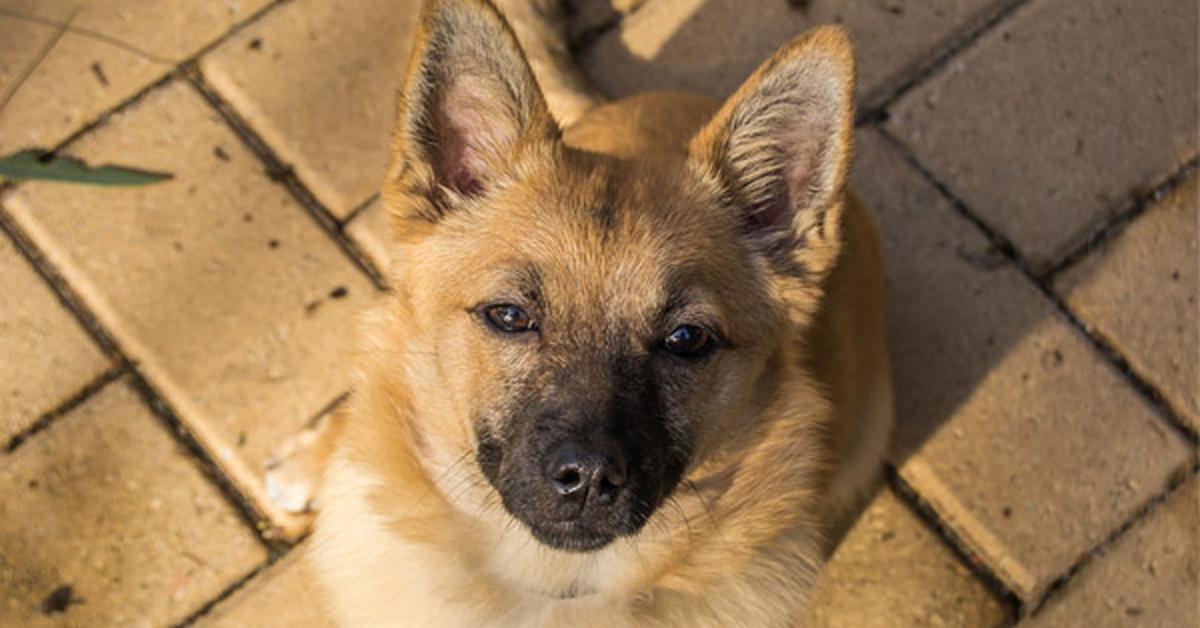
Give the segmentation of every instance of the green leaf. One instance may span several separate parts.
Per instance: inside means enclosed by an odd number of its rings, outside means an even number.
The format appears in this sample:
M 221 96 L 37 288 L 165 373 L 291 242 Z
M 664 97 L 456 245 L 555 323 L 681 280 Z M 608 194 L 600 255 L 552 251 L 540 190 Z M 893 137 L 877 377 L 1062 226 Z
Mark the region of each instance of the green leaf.
M 172 175 L 168 173 L 158 173 L 116 166 L 106 166 L 90 167 L 81 160 L 68 157 L 51 157 L 46 153 L 35 150 L 26 150 L 4 157 L 0 157 L 0 177 L 17 180 L 37 179 L 107 186 L 130 186 L 150 184 L 170 179 Z

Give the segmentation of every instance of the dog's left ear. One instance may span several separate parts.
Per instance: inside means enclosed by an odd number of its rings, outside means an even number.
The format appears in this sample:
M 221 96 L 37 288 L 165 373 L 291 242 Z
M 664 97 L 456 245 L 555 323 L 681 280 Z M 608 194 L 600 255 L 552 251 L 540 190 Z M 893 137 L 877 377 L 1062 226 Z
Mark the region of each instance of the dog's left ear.
M 559 132 L 528 64 L 508 23 L 488 0 L 426 0 L 402 94 L 389 177 L 387 195 L 398 194 L 404 197 L 388 204 L 406 217 L 418 217 L 433 222 L 465 200 L 483 194 L 509 161 L 525 145 L 557 139 Z
M 774 269 L 785 274 L 823 277 L 833 265 L 839 250 L 843 187 L 850 158 L 853 123 L 854 64 L 852 46 L 844 29 L 827 25 L 796 39 L 763 64 L 726 103 L 690 143 L 690 159 L 708 178 L 716 180 L 728 206 L 734 207 L 750 244 L 768 258 Z

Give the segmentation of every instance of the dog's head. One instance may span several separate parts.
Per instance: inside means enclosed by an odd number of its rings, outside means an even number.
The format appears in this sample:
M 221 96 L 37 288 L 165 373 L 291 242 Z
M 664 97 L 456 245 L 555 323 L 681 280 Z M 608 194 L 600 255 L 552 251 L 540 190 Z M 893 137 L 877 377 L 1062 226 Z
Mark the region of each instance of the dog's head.
M 404 329 L 397 331 L 396 368 L 413 392 L 419 447 L 442 462 L 465 455 L 506 507 L 542 544 L 583 552 L 638 532 L 690 470 L 717 461 L 754 428 L 789 366 L 782 363 L 817 306 L 822 282 L 838 254 L 839 221 L 852 117 L 852 58 L 843 32 L 825 28 L 788 46 L 763 66 L 691 139 L 650 154 L 613 156 L 567 146 L 505 21 L 484 0 L 436 0 L 427 4 L 402 98 L 395 159 L 384 194 L 399 244 L 393 276 Z

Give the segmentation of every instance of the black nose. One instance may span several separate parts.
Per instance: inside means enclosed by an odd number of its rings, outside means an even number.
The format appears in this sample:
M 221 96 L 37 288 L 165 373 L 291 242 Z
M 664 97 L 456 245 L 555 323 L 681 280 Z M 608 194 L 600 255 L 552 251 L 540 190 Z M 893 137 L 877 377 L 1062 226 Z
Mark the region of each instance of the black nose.
M 568 443 L 559 448 L 554 456 L 548 470 L 549 480 L 557 493 L 566 499 L 593 501 L 611 501 L 620 491 L 628 478 L 625 460 L 618 448 L 609 443 L 592 444 L 587 446 L 575 443 Z

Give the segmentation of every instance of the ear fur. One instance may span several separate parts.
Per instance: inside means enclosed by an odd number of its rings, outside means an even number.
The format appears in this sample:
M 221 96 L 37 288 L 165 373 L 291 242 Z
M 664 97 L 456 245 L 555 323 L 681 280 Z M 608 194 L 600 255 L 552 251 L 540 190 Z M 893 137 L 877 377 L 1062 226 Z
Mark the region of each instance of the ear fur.
M 385 201 L 397 218 L 420 217 L 432 223 L 463 200 L 483 193 L 513 155 L 525 144 L 556 140 L 559 131 L 550 114 L 535 79 L 508 23 L 488 0 L 426 0 L 400 100 L 398 121 L 393 144 L 393 160 L 385 190 Z
M 759 68 L 726 103 L 690 143 L 691 162 L 720 186 L 728 206 L 734 208 L 751 244 L 768 258 L 774 269 L 786 274 L 823 277 L 835 262 L 839 249 L 843 189 L 851 153 L 854 112 L 854 64 L 852 46 L 844 28 L 826 25 L 792 41 Z

